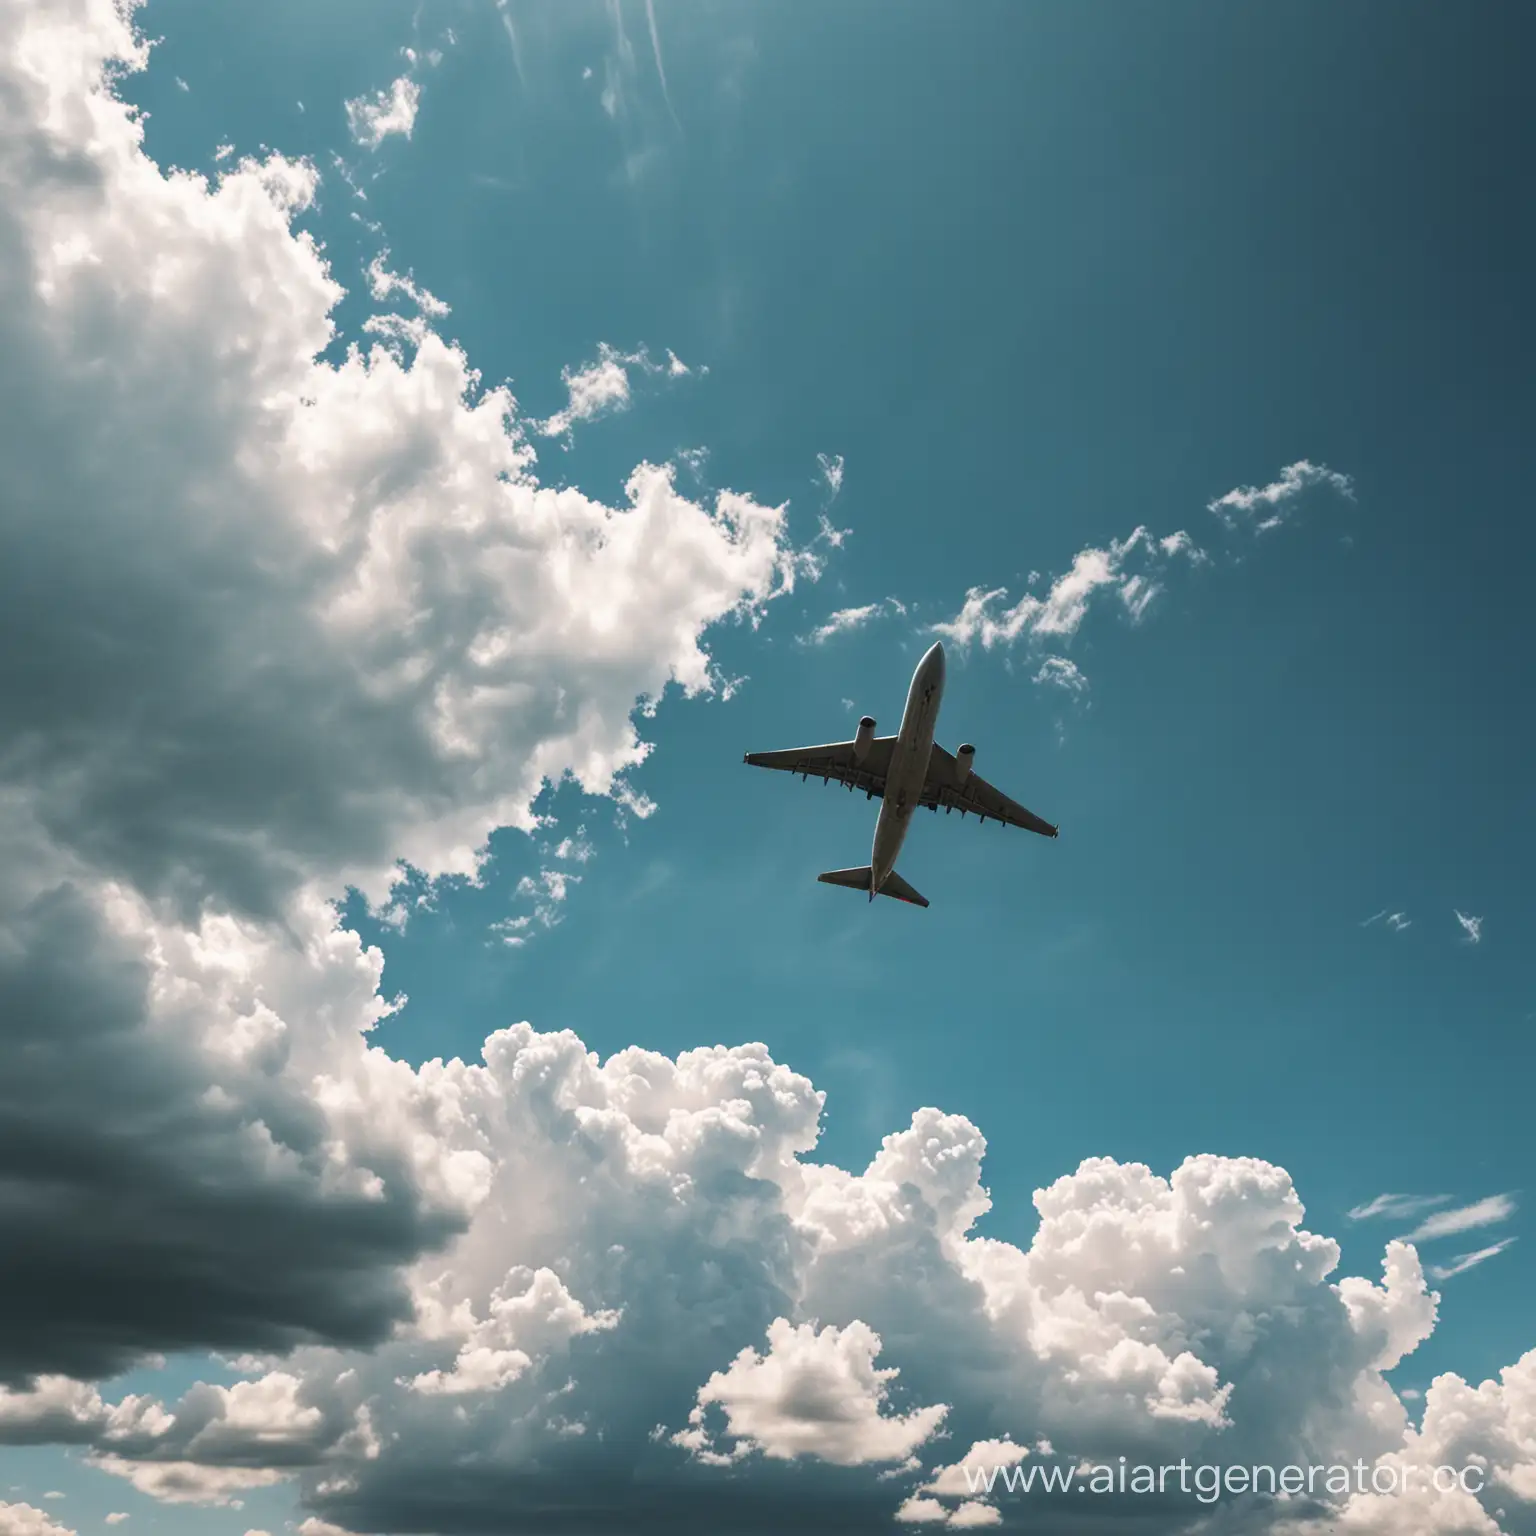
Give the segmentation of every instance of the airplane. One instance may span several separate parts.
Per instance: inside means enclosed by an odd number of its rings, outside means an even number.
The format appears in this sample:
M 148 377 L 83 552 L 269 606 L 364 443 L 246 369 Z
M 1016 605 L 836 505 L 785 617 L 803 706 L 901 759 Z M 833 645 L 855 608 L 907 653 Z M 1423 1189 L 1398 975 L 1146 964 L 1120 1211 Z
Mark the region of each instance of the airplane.
M 933 740 L 945 679 L 945 657 L 942 643 L 935 643 L 916 667 L 898 734 L 876 738 L 874 718 L 863 716 L 852 741 L 744 755 L 745 764 L 801 774 L 802 781 L 814 775 L 882 798 L 869 866 L 830 871 L 817 876 L 821 883 L 867 891 L 871 903 L 879 893 L 926 909 L 930 902 L 896 873 L 894 866 L 908 831 L 912 812 L 919 807 L 978 814 L 982 822 L 991 819 L 1056 839 L 1058 830 L 990 785 L 972 770 L 976 747 L 965 743 L 953 755 Z

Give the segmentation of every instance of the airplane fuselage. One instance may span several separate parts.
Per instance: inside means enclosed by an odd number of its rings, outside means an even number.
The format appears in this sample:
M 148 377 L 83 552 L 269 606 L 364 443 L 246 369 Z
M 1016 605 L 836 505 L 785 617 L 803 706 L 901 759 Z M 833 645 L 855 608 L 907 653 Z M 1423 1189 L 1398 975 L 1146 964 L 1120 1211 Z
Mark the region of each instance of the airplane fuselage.
M 923 657 L 914 674 L 889 765 L 884 794 L 874 836 L 871 861 L 870 900 L 876 895 L 895 866 L 914 812 L 920 804 L 928 772 L 945 679 L 945 659 L 942 644 L 935 644 Z

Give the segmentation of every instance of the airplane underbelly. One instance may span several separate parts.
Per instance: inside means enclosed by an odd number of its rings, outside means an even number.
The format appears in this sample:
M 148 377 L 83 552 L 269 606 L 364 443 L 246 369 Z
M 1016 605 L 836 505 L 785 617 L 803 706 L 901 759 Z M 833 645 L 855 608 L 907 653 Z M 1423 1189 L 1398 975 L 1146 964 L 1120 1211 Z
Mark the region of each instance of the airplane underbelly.
M 905 819 L 921 800 L 932 746 L 931 731 L 921 733 L 911 745 L 902 752 L 896 772 L 891 775 L 887 796 L 894 790 L 895 802 Z

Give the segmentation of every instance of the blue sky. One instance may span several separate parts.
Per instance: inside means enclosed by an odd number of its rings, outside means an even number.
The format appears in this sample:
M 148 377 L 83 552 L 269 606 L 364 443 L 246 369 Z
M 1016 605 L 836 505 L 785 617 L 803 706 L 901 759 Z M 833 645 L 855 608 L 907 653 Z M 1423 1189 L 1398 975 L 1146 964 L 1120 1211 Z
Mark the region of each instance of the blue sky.
M 727 488 L 783 515 L 795 586 L 742 619 L 722 600 L 696 629 L 724 687 L 691 699 L 675 683 L 638 728 L 651 753 L 623 775 L 648 816 L 568 782 L 538 799 L 545 829 L 495 831 L 478 887 L 449 877 L 402 928 L 353 892 L 345 920 L 384 956 L 382 993 L 409 997 L 371 1036 L 396 1061 L 476 1060 L 487 1033 L 519 1022 L 575 1033 L 598 1056 L 757 1042 L 827 1095 L 816 1160 L 858 1172 L 927 1105 L 980 1127 L 992 1205 L 971 1233 L 1028 1248 L 1041 1221 L 1030 1197 L 1095 1157 L 1169 1174 L 1191 1155 L 1260 1159 L 1289 1173 L 1312 1230 L 1341 1244 L 1340 1275 L 1378 1276 L 1384 1245 L 1436 1213 L 1470 1212 L 1417 1242 L 1426 1269 L 1507 1245 L 1441 1281 L 1438 1324 L 1388 1375 L 1415 1424 L 1434 1377 L 1492 1378 L 1529 1350 L 1536 1255 L 1524 1233 L 1536 997 L 1530 981 L 1530 639 L 1533 212 L 1518 187 L 1531 150 L 1528 20 L 1514 9 L 1182 3 L 1133 8 L 918 3 L 559 5 L 471 0 L 222 7 L 149 0 L 138 21 L 156 47 L 120 95 L 145 110 L 145 155 L 210 176 L 269 150 L 314 163 L 319 191 L 297 214 L 344 288 L 326 368 L 402 297 L 372 297 L 365 272 L 376 256 L 450 307 L 431 327 L 516 400 L 538 479 L 617 507 L 637 463 L 674 464 L 677 492 L 705 504 Z M 941 741 L 977 743 L 979 772 L 1063 829 L 1057 843 L 938 817 L 917 822 L 899 866 L 933 906 L 872 905 L 814 882 L 819 870 L 866 861 L 874 805 L 740 765 L 743 752 L 847 737 L 862 712 L 894 731 L 912 666 L 979 588 L 997 615 L 1138 530 L 1186 534 L 1205 558 L 1126 556 L 1159 590 L 1137 617 L 1108 584 L 1066 633 L 950 634 Z M 242 1533 L 347 1511 L 288 1484 L 246 1492 L 244 1510 L 160 1502 L 57 1446 L 4 1450 L 14 1495 L 92 1532 L 109 1509 L 133 1512 L 129 1529 Z M 538 431 L 608 347 L 628 391 L 561 436 Z M 191 1349 L 100 1389 L 162 1396 L 237 1376 Z M 415 99 L 408 129 L 359 143 L 359 109 L 403 78 Z M 373 865 L 296 846 L 310 884 Z M 1078 669 L 1080 692 L 1035 680 L 1049 655 Z M 1267 485 L 1271 502 L 1224 518 L 1213 502 Z M 553 868 L 574 876 L 559 900 L 518 889 Z M 1388 1192 L 1425 1203 L 1358 1220 L 1350 1215 Z M 867 621 L 815 641 L 832 614 L 877 605 Z M 562 684 L 577 699 L 600 663 L 582 656 Z M 1296 463 L 1323 467 L 1293 494 L 1279 489 Z

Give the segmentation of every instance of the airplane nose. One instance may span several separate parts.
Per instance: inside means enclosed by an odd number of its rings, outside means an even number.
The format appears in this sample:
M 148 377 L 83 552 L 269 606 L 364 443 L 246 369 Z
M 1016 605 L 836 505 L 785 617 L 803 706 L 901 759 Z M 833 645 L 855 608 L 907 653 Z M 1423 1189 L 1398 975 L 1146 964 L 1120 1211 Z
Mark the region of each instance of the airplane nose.
M 931 648 L 925 660 L 925 666 L 940 677 L 944 676 L 945 666 L 945 653 L 941 642 L 936 642 Z

